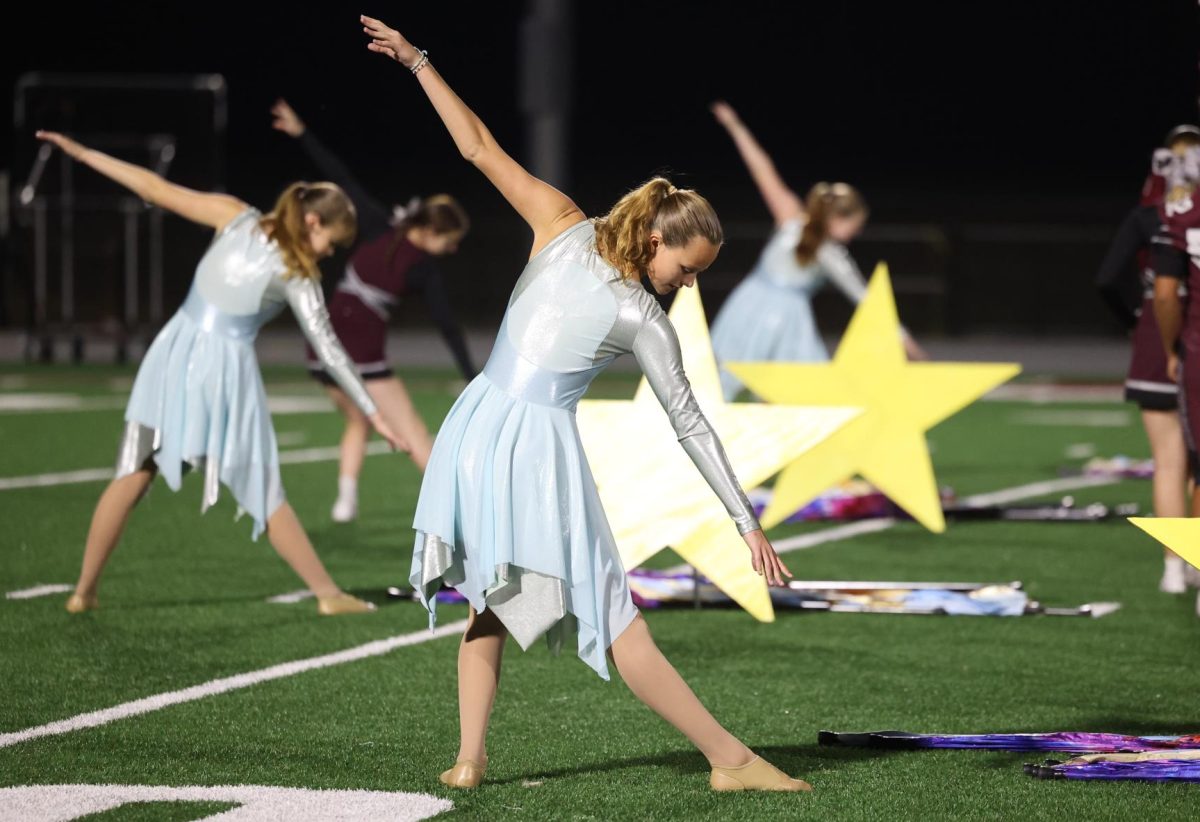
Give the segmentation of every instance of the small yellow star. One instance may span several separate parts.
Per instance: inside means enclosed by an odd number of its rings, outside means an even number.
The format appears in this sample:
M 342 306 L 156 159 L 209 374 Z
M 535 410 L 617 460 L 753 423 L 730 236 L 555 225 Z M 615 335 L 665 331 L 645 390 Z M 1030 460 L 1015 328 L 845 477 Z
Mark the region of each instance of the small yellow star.
M 924 432 L 1020 372 L 1018 364 L 909 363 L 902 347 L 901 332 L 886 264 L 880 263 L 831 363 L 825 364 L 767 363 L 726 364 L 755 394 L 772 403 L 861 407 L 863 414 L 791 463 L 776 482 L 772 499 L 762 519 L 765 528 L 777 524 L 822 492 L 857 474 L 864 477 L 927 528 L 939 533 L 945 530 L 944 517 Z
M 751 568 L 749 551 L 729 521 L 727 513 L 684 452 L 648 382 L 643 378 L 632 401 L 584 400 L 577 409 L 577 421 L 594 476 L 625 567 L 631 570 L 668 545 L 756 618 L 770 622 L 774 615 L 766 583 Z M 679 337 L 685 370 L 698 403 L 721 440 L 737 476 L 746 489 L 757 486 L 854 417 L 858 409 L 837 407 L 807 408 L 724 402 L 698 288 L 680 290 L 669 315 Z
M 1200 518 L 1129 518 L 1130 522 L 1153 537 L 1194 567 L 1200 568 Z

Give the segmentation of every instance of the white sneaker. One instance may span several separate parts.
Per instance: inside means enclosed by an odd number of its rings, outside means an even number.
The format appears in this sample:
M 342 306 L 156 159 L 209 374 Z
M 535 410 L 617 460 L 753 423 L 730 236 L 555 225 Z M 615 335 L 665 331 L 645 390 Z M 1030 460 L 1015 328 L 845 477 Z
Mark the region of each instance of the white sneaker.
M 357 500 L 352 498 L 348 499 L 338 498 L 335 503 L 331 511 L 331 516 L 333 521 L 339 523 L 347 523 L 357 519 Z
M 1164 570 L 1159 585 L 1159 590 L 1164 593 L 1173 594 L 1180 594 L 1186 592 L 1185 574 L 1184 570 L 1185 564 L 1182 559 L 1173 556 L 1164 560 Z

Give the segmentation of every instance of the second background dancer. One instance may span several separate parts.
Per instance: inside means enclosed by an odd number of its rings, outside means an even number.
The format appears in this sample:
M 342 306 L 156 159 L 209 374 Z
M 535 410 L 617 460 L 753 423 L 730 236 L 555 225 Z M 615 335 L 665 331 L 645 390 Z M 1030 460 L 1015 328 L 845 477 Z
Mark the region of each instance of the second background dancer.
M 328 307 L 331 321 L 381 414 L 408 445 L 410 457 L 423 472 L 432 448 L 432 439 L 403 382 L 396 377 L 386 357 L 385 346 L 390 314 L 403 298 L 421 296 L 447 344 L 463 377 L 469 381 L 477 373 L 452 309 L 437 259 L 455 253 L 469 229 L 469 219 L 462 205 L 445 193 L 414 200 L 404 209 L 392 209 L 370 194 L 346 164 L 315 136 L 289 104 L 281 99 L 272 107 L 273 127 L 296 139 L 323 175 L 340 186 L 351 199 L 358 213 L 359 239 Z M 310 347 L 308 351 L 309 372 L 324 385 L 345 420 L 339 464 L 338 493 L 330 515 L 335 522 L 351 522 L 358 514 L 358 483 L 371 429 L 368 420 L 328 374 Z
M 869 213 L 862 195 L 847 183 L 816 183 L 804 200 L 782 180 L 773 161 L 730 105 L 721 101 L 712 106 L 713 115 L 727 129 L 771 213 L 775 230 L 753 271 L 734 289 L 720 309 L 712 325 L 712 341 L 718 362 L 761 362 L 766 361 L 821 362 L 829 359 L 812 311 L 811 297 L 830 281 L 856 306 L 866 294 L 866 281 L 845 246 L 861 233 Z M 742 388 L 742 382 L 724 368 L 720 375 L 726 400 L 733 400 Z M 905 351 L 911 359 L 927 359 L 925 352 L 904 332 Z

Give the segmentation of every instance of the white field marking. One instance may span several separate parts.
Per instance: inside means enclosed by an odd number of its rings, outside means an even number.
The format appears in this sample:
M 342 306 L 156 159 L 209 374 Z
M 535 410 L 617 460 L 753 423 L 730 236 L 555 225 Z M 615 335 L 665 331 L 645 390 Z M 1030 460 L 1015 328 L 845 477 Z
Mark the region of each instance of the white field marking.
M 336 460 L 340 457 L 340 447 L 335 446 L 296 449 L 279 452 L 279 458 L 281 465 L 320 462 Z M 367 455 L 378 455 L 390 453 L 391 449 L 387 443 L 378 441 L 368 443 L 366 450 Z
M 72 591 L 74 587 L 68 584 L 45 584 L 24 589 L 7 592 L 5 598 L 11 600 L 18 600 L 29 599 Z
M 58 393 L 2 393 L 0 397 L 0 412 L 12 412 L 21 413 L 51 411 L 83 411 L 106 410 L 125 407 L 128 400 L 123 397 L 84 397 L 78 394 Z
M 198 700 L 273 680 L 386 654 L 398 648 L 420 644 L 446 636 L 463 633 L 467 620 L 460 620 L 432 630 L 422 630 L 378 640 L 333 653 L 282 663 L 258 670 L 213 680 L 183 689 L 162 693 L 42 725 L 0 734 L 0 749 L 43 737 L 63 734 L 104 725 L 117 721 L 159 710 L 170 706 Z
M 95 468 L 27 476 L 9 477 L 0 478 L 0 491 L 36 487 L 45 487 L 108 480 L 112 478 L 115 470 L 111 468 Z
M 314 597 L 314 595 L 308 588 L 270 597 L 266 601 L 273 604 L 294 604 Z
M 985 395 L 982 399 L 988 401 L 1002 400 L 1007 401 L 1024 401 L 1042 404 L 1073 402 L 1084 403 L 1121 403 L 1123 399 L 1123 386 L 1119 384 L 1084 385 L 1022 383 L 1011 383 L 998 387 Z
M 37 487 L 46 487 L 109 480 L 114 476 L 114 468 L 93 468 L 72 471 L 13 477 L 0 477 L 0 491 Z M 280 465 L 312 463 L 337 460 L 340 455 L 340 448 L 336 446 L 288 450 L 279 452 Z M 386 443 L 377 441 L 367 444 L 366 455 L 377 455 L 389 453 L 391 449 Z
M 1120 428 L 1132 425 L 1132 414 L 1125 410 L 1096 410 L 1086 411 L 1065 409 L 1063 410 L 1042 410 L 1028 411 L 1015 414 L 1010 418 L 1012 422 L 1019 425 Z
M 0 788 L 0 818 L 23 820 L 27 822 L 64 822 L 134 804 L 157 802 L 210 802 L 233 803 L 238 806 L 201 818 L 226 822 L 324 822 L 328 820 L 396 820 L 400 822 L 416 822 L 453 809 L 452 801 L 426 794 L 359 790 L 323 790 L 250 785 L 200 786 L 93 785 L 29 785 Z
M 46 412 L 78 412 L 123 409 L 129 403 L 126 395 L 90 397 L 69 393 L 23 393 L 0 393 L 0 412 L 17 413 Z M 310 413 L 324 413 L 333 410 L 333 402 L 324 396 L 268 396 L 268 410 L 274 415 Z
M 1079 476 L 1036 482 L 996 491 L 968 496 L 962 500 L 963 504 L 974 506 L 1004 505 L 1019 500 L 1056 493 L 1112 485 L 1121 482 L 1121 478 L 1105 476 Z
M 302 444 L 308 440 L 308 434 L 304 431 L 297 430 L 293 431 L 282 431 L 276 433 L 276 441 L 279 446 L 297 446 Z
M 848 539 L 862 534 L 875 533 L 889 529 L 899 522 L 893 518 L 878 518 L 865 520 L 822 530 L 818 532 L 794 536 L 780 540 L 773 544 L 778 554 L 812 548 L 822 544 Z
M 1070 459 L 1088 459 L 1097 455 L 1098 451 L 1094 443 L 1076 443 L 1067 446 L 1064 450 L 1064 456 Z

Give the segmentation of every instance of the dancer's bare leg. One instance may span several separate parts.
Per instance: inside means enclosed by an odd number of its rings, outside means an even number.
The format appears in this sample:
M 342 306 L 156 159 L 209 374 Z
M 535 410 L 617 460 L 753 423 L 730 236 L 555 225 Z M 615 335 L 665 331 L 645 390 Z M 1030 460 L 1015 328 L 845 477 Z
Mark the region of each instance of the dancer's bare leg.
M 649 707 L 686 736 L 701 752 L 713 766 L 740 767 L 754 759 L 754 754 L 741 742 L 720 725 L 701 703 L 687 684 L 656 646 L 644 619 L 639 615 L 611 646 L 610 654 L 622 678 L 633 693 Z
M 1175 410 L 1163 411 L 1142 409 L 1142 418 L 1154 462 L 1153 487 L 1153 506 L 1156 517 L 1186 517 L 1188 510 L 1188 459 L 1180 415 Z M 1186 574 L 1183 559 L 1164 547 L 1164 572 L 1159 584 L 1160 590 L 1169 593 L 1183 593 L 1186 589 Z
M 337 596 L 341 591 L 331 578 L 317 554 L 290 504 L 284 502 L 270 516 L 267 523 L 267 535 L 272 545 L 278 553 L 301 578 L 314 595 L 320 598 Z
M 424 471 L 429 459 L 432 447 L 432 440 L 424 421 L 417 412 L 403 383 L 395 377 L 367 380 L 366 386 L 385 421 L 407 444 L 409 454 L 419 470 Z
M 1154 459 L 1153 496 L 1154 513 L 1158 517 L 1187 517 L 1187 455 L 1179 414 L 1174 411 L 1142 410 L 1142 418 Z
M 339 476 L 359 478 L 366 450 L 366 445 L 370 432 L 370 423 L 350 398 L 340 388 L 329 386 L 326 390 L 346 422 L 341 442 L 339 465 Z
M 81 571 L 75 590 L 76 595 L 89 599 L 96 595 L 100 576 L 109 558 L 116 547 L 130 515 L 156 475 L 156 468 L 147 467 L 112 481 L 102 494 L 96 505 L 87 536 Z
M 480 614 L 471 609 L 467 628 L 461 640 L 458 661 L 458 680 L 460 723 L 460 744 L 458 760 L 470 760 L 481 765 L 487 764 L 486 733 L 500 677 L 502 657 L 508 631 L 490 609 Z

